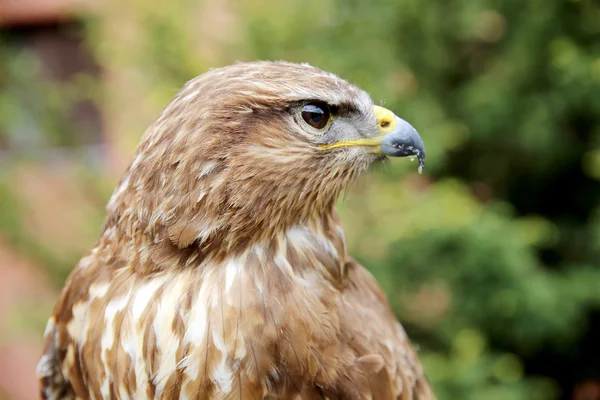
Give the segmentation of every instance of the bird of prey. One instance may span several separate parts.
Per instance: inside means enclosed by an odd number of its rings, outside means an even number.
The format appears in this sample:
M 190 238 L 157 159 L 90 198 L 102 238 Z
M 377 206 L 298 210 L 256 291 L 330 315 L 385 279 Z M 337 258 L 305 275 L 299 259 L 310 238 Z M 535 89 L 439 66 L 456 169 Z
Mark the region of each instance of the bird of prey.
M 250 62 L 211 70 L 187 82 L 144 134 L 133 159 L 109 201 L 106 220 L 96 246 L 82 258 L 66 282 L 45 331 L 45 348 L 37 369 L 43 399 L 433 399 L 433 395 L 416 354 L 376 280 L 349 255 L 342 227 L 333 206 L 342 190 L 373 163 L 389 156 L 417 156 L 422 167 L 425 155 L 422 140 L 412 126 L 387 109 L 374 105 L 370 95 L 335 75 L 308 65 L 283 62 Z

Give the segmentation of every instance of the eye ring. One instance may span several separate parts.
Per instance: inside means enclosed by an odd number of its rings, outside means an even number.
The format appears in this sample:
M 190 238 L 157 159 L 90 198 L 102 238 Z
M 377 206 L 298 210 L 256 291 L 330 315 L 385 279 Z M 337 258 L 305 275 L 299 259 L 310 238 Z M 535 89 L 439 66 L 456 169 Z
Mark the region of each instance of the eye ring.
M 300 110 L 300 115 L 305 122 L 314 129 L 321 130 L 325 129 L 328 125 L 330 121 L 331 117 L 331 112 L 329 107 L 326 103 L 318 102 L 310 102 L 303 104 Z

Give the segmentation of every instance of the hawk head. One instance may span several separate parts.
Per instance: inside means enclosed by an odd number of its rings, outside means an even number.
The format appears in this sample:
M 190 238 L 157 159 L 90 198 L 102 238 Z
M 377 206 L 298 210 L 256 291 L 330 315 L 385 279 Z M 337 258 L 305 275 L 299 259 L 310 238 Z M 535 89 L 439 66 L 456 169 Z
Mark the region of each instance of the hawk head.
M 145 133 L 130 166 L 108 204 L 108 219 L 104 229 L 103 239 L 128 257 L 147 257 L 155 269 L 167 265 L 239 250 L 297 224 L 332 213 L 335 200 L 343 189 L 372 163 L 388 156 L 416 155 L 422 167 L 425 156 L 423 142 L 413 127 L 390 111 L 375 105 L 367 93 L 332 74 L 310 66 L 283 62 L 255 62 L 238 64 L 209 71 L 188 82 Z

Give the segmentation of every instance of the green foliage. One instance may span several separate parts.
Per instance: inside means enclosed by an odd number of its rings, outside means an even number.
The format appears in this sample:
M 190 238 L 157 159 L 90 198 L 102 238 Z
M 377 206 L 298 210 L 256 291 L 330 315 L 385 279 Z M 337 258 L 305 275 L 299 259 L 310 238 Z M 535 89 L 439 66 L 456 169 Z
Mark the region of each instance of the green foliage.
M 427 146 L 425 177 L 417 177 L 415 165 L 403 159 L 365 177 L 340 205 L 351 251 L 380 280 L 418 350 L 440 399 L 549 399 L 568 394 L 577 376 L 586 376 L 588 366 L 576 354 L 600 351 L 599 347 L 583 347 L 587 337 L 600 334 L 592 329 L 591 311 L 600 309 L 600 205 L 600 40 L 600 5 L 592 0 L 555 0 L 540 2 L 477 0 L 392 1 L 316 0 L 222 2 L 231 19 L 223 26 L 219 20 L 205 26 L 195 21 L 211 9 L 186 0 L 162 3 L 156 0 L 111 6 L 106 18 L 88 21 L 89 42 L 105 67 L 124 68 L 144 99 L 150 99 L 156 113 L 186 80 L 207 69 L 242 59 L 281 59 L 309 63 L 336 73 L 366 89 L 374 98 L 417 126 Z M 0 185 L 0 229 L 16 238 L 24 236 L 17 217 L 10 211 L 19 207 Z M 121 15 L 121 6 L 136 17 L 122 41 L 110 40 L 111 18 Z M 25 111 L 9 95 L 12 85 L 0 89 L 0 118 L 5 121 Z M 47 114 L 61 114 L 52 107 L 62 104 L 49 100 L 44 107 Z M 140 123 L 132 138 L 138 138 L 145 126 Z M 15 66 L 12 77 L 29 68 Z M 39 93 L 53 93 L 41 86 Z
M 251 51 L 259 58 L 280 58 L 311 62 L 354 81 L 406 118 L 420 130 L 428 149 L 426 172 L 435 182 L 425 189 L 399 187 L 398 182 L 408 171 L 396 164 L 383 180 L 348 198 L 343 210 L 352 249 L 384 285 L 412 337 L 419 343 L 433 382 L 442 398 L 549 398 L 557 395 L 572 377 L 562 371 L 537 369 L 529 372 L 524 364 L 547 352 L 568 352 L 588 331 L 587 312 L 600 306 L 600 272 L 597 261 L 598 218 L 587 218 L 598 204 L 598 149 L 600 113 L 599 47 L 598 43 L 600 7 L 592 1 L 505 2 L 461 0 L 424 2 L 407 0 L 396 2 L 288 2 L 267 8 L 246 2 Z M 535 377 L 535 373 L 552 375 L 559 383 Z M 583 376 L 586 366 L 577 366 Z

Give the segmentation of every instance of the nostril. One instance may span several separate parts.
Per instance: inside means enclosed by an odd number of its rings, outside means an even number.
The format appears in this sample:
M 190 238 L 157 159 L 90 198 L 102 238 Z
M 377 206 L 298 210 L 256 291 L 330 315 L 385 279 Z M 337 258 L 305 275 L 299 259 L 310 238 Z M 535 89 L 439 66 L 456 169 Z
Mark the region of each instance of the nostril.
M 388 120 L 382 120 L 380 123 L 380 127 L 382 128 L 386 128 L 390 125 L 390 121 Z

